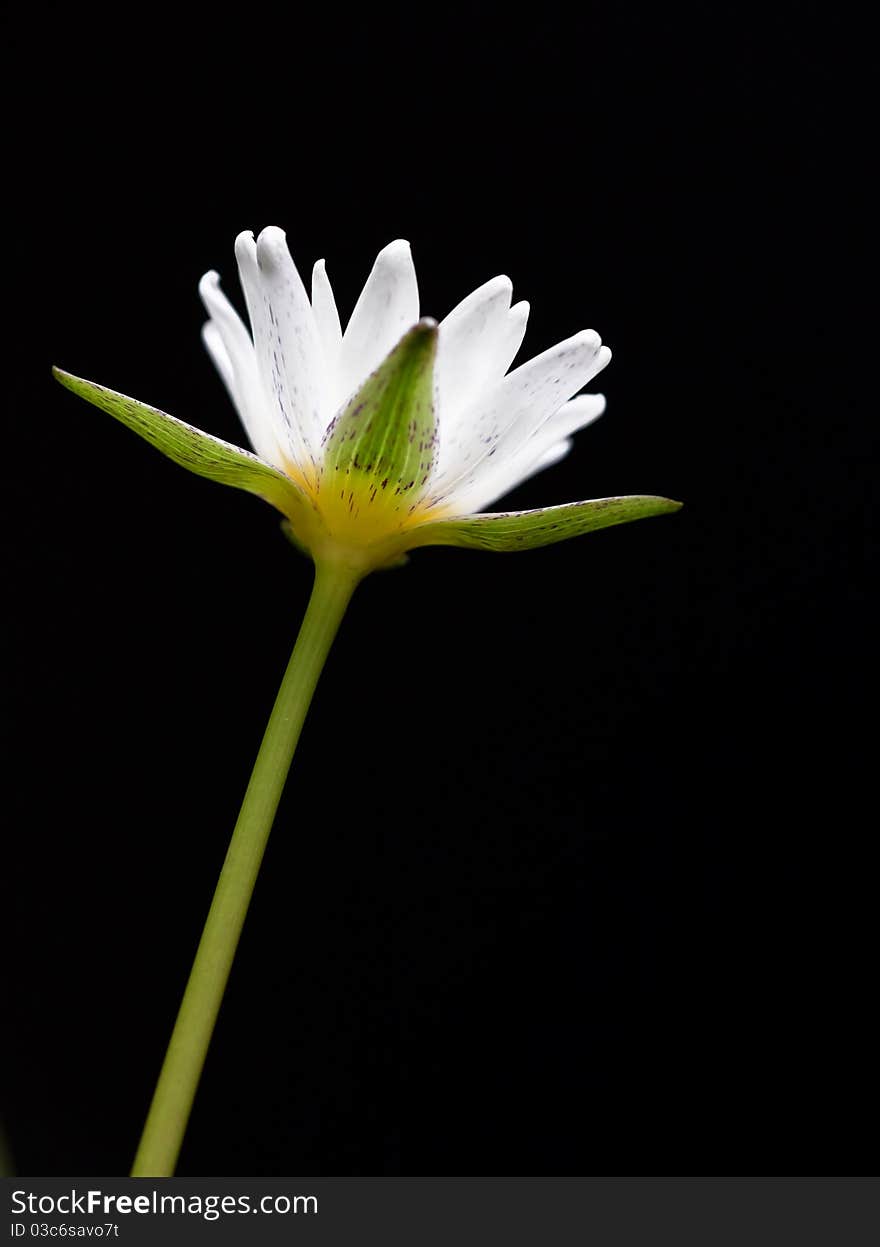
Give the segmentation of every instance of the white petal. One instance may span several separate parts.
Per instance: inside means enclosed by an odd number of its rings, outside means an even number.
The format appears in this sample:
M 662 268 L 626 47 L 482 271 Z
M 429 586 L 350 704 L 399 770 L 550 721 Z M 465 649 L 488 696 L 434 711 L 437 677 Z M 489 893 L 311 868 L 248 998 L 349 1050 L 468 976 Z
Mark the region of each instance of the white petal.
M 479 512 L 532 476 L 559 461 L 572 446 L 571 435 L 594 421 L 605 410 L 604 394 L 578 396 L 566 403 L 544 423 L 540 430 L 530 438 L 514 454 L 492 457 L 476 475 L 470 485 L 455 491 L 456 509 L 463 513 Z
M 262 230 L 257 239 L 257 260 L 278 326 L 280 344 L 283 351 L 282 364 L 286 371 L 289 392 L 301 421 L 306 440 L 316 446 L 330 417 L 323 350 L 315 318 L 307 292 L 289 252 L 284 231 L 271 226 Z
M 550 447 L 533 463 L 519 480 L 518 484 L 524 483 L 528 479 L 554 465 L 567 456 L 574 444 L 573 439 L 568 438 Z
M 340 363 L 340 388 L 345 398 L 349 398 L 378 366 L 407 330 L 418 322 L 419 306 L 417 283 L 409 243 L 397 239 L 379 253 L 343 335 Z
M 439 423 L 451 427 L 460 412 L 487 384 L 503 375 L 507 365 L 502 362 L 512 287 L 508 277 L 500 276 L 489 281 L 466 297 L 440 322 L 435 379 Z
M 283 232 L 274 227 L 262 231 L 256 245 L 250 232 L 241 233 L 235 242 L 241 280 L 249 310 L 261 380 L 269 407 L 277 440 L 295 462 L 304 465 L 313 459 L 313 447 L 317 445 L 327 404 L 324 396 L 322 352 L 311 308 L 303 286 L 287 249 Z
M 504 488 L 502 492 L 495 494 L 480 505 L 480 509 L 491 504 L 536 475 L 555 465 L 568 455 L 574 444 L 573 439 L 565 439 L 548 448 L 539 456 L 521 464 L 515 481 Z
M 229 394 L 238 409 L 239 399 L 235 389 L 234 373 L 231 361 L 217 326 L 213 321 L 209 320 L 203 324 L 201 333 L 203 342 Z
M 490 465 L 491 458 L 497 454 L 500 461 L 516 452 L 568 399 L 585 385 L 608 361 L 610 353 L 593 330 L 587 330 L 569 338 L 537 356 L 508 375 L 473 404 L 451 432 L 453 444 L 447 458 L 447 468 L 439 474 L 432 487 L 432 498 L 437 500 L 461 493 L 474 481 L 477 473 Z
M 526 443 L 526 447 L 548 446 L 560 438 L 567 437 L 589 425 L 605 412 L 606 406 L 606 399 L 603 393 L 579 395 L 565 403 L 556 411 Z
M 490 482 L 488 478 L 480 492 L 474 491 L 466 506 L 466 513 L 479 513 L 538 473 L 555 464 L 567 455 L 573 445 L 572 439 L 565 439 L 556 443 L 538 455 L 521 452 L 519 456 L 507 461 L 503 466 L 505 470 L 503 474 L 499 471 Z
M 522 301 L 512 306 L 496 327 L 496 333 L 491 343 L 487 343 L 487 351 L 491 351 L 491 375 L 484 376 L 480 385 L 474 387 L 470 394 L 461 393 L 458 407 L 450 413 L 445 411 L 442 390 L 439 405 L 440 445 L 438 455 L 436 474 L 438 478 L 453 468 L 456 454 L 466 433 L 456 427 L 462 422 L 472 419 L 472 408 L 489 386 L 503 377 L 520 347 L 525 334 L 529 311 L 529 302 Z M 495 279 L 502 282 L 507 278 Z
M 321 259 L 315 263 L 312 275 L 312 308 L 323 351 L 326 376 L 329 394 L 329 410 L 332 416 L 345 398 L 339 383 L 339 359 L 342 341 L 342 332 L 340 320 L 332 288 L 326 270 L 325 260 Z
M 525 335 L 528 319 L 530 306 L 527 301 L 520 301 L 510 309 L 504 331 L 503 343 L 499 353 L 499 359 L 502 375 L 506 373 L 517 354 L 520 348 Z
M 204 275 L 199 284 L 199 293 L 211 319 L 203 328 L 203 340 L 231 396 L 251 444 L 260 457 L 277 466 L 282 466 L 278 448 L 259 375 L 255 350 L 248 331 L 222 291 L 218 274 L 212 271 Z

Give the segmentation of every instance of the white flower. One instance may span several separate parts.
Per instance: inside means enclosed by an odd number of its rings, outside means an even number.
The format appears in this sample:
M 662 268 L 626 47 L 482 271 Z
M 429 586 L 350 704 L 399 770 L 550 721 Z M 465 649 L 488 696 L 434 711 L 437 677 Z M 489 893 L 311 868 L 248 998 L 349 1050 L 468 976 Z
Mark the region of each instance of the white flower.
M 255 240 L 250 232 L 239 234 L 235 249 L 251 327 L 250 333 L 220 288 L 219 275 L 209 271 L 199 285 L 208 316 L 203 339 L 238 411 L 254 456 L 127 397 L 55 370 L 61 381 L 137 430 L 174 459 L 197 472 L 258 493 L 285 514 L 288 534 L 317 559 L 341 560 L 364 570 L 398 560 L 406 550 L 429 543 L 515 550 L 548 543 L 591 529 L 678 508 L 675 502 L 651 496 L 602 499 L 526 512 L 485 514 L 482 509 L 569 452 L 572 435 L 603 412 L 604 396 L 577 393 L 609 362 L 610 352 L 593 330 L 582 331 L 509 371 L 525 334 L 528 304 L 511 304 L 512 287 L 507 277 L 495 277 L 468 296 L 439 323 L 420 317 L 417 280 L 408 243 L 396 240 L 380 252 L 344 331 L 323 260 L 314 265 L 309 298 L 280 229 L 269 226 Z

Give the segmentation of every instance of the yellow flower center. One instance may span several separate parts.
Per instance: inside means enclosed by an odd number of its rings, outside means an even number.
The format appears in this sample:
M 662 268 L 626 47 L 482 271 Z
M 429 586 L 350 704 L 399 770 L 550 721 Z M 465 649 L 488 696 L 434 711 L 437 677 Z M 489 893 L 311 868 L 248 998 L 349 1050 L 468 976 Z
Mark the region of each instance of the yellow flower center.
M 298 486 L 311 504 L 309 516 L 294 522 L 312 553 L 334 551 L 357 562 L 381 564 L 402 554 L 408 546 L 407 533 L 424 523 L 447 517 L 450 509 L 440 504 L 431 505 L 421 497 L 422 482 L 416 482 L 409 488 L 401 488 L 354 469 L 342 472 L 324 466 L 304 469 L 285 459 L 283 470 Z

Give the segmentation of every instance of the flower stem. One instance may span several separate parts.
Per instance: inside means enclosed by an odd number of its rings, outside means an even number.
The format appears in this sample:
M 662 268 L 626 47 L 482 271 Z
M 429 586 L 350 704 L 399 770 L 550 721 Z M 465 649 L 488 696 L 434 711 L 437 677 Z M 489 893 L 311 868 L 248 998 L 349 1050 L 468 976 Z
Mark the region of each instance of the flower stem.
M 173 1175 L 210 1041 L 271 827 L 308 708 L 325 661 L 360 575 L 335 564 L 318 564 L 309 605 L 271 714 L 225 859 L 165 1057 L 131 1173 L 133 1177 Z

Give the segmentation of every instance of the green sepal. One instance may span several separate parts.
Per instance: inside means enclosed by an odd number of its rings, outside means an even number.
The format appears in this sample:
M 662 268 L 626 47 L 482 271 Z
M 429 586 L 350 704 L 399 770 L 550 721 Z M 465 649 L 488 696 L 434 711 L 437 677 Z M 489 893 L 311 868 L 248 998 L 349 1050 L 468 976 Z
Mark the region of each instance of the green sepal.
M 370 376 L 331 425 L 325 437 L 322 483 L 340 491 L 350 489 L 372 502 L 379 500 L 396 509 L 417 498 L 430 473 L 437 444 L 433 405 L 433 371 L 437 342 L 437 324 L 425 318 L 410 330 Z
M 286 475 L 249 452 L 206 433 L 164 412 L 117 392 L 53 367 L 53 374 L 59 382 L 74 393 L 105 411 L 138 434 L 173 461 L 196 474 L 259 496 L 290 518 L 296 519 L 309 504 L 299 487 Z
M 665 498 L 654 496 L 619 496 L 519 512 L 485 513 L 426 524 L 412 531 L 410 546 L 446 545 L 503 552 L 530 549 L 548 545 L 595 530 L 636 520 L 679 510 L 682 503 Z

